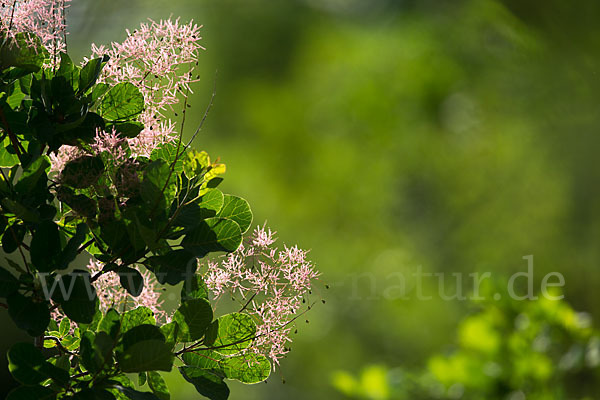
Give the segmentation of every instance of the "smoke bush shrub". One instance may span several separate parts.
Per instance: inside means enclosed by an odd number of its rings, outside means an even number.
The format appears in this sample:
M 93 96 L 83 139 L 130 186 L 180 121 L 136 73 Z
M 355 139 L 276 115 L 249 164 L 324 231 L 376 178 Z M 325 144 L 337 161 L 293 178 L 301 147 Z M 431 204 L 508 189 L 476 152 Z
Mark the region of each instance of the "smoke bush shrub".
M 250 384 L 266 380 L 275 364 L 288 352 L 289 334 L 297 317 L 307 309 L 306 298 L 318 274 L 303 249 L 275 246 L 274 232 L 259 226 L 249 235 L 253 212 L 242 197 L 222 193 L 218 188 L 226 165 L 212 160 L 206 152 L 193 150 L 184 138 L 164 112 L 180 105 L 184 121 L 190 87 L 198 78 L 194 73 L 200 47 L 199 25 L 172 20 L 144 23 L 122 42 L 105 47 L 92 45 L 91 55 L 80 65 L 73 63 L 66 51 L 65 0 L 0 0 L 0 235 L 3 252 L 12 255 L 0 267 L 0 299 L 16 325 L 34 338 L 34 343 L 18 343 L 8 351 L 9 371 L 23 385 L 10 393 L 7 399 L 169 399 L 169 392 L 160 371 L 170 371 L 175 367 L 201 394 L 213 400 L 228 398 L 227 378 Z M 160 297 L 165 285 L 181 285 L 181 304 L 173 313 L 166 310 Z M 218 315 L 215 306 L 221 297 L 231 298 L 236 311 Z M 86 254 L 90 261 L 85 268 L 72 268 L 77 256 Z M 127 373 L 139 374 L 138 387 L 128 378 Z M 146 383 L 150 392 L 137 390 Z

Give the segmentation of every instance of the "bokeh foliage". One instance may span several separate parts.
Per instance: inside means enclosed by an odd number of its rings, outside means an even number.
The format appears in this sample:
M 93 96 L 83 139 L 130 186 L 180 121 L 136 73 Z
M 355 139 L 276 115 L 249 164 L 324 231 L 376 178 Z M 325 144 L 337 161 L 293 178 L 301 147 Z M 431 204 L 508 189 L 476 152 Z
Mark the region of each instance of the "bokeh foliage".
M 470 400 L 519 399 L 553 400 L 566 399 L 591 399 L 593 394 L 597 393 L 600 358 L 600 338 L 598 331 L 593 328 L 589 314 L 575 312 L 568 304 L 560 300 L 543 298 L 536 301 L 522 301 L 510 300 L 486 302 L 478 305 L 479 310 L 463 319 L 458 326 L 453 350 L 431 356 L 423 368 L 415 371 L 399 367 L 391 369 L 381 365 L 371 365 L 364 368 L 357 378 L 346 371 L 336 371 L 332 376 L 332 383 L 340 392 L 351 398 L 377 400 L 402 399 L 466 399 Z

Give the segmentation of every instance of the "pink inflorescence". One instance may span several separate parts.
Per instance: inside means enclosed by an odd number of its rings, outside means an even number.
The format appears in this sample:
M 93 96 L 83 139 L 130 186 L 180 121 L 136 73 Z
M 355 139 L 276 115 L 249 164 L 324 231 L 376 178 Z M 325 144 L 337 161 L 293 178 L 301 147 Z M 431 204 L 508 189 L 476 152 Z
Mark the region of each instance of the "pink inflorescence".
M 140 295 L 136 297 L 131 296 L 121 285 L 119 275 L 115 272 L 110 272 L 102 274 L 93 284 L 98 295 L 100 309 L 104 314 L 109 308 L 114 308 L 119 311 L 135 309 L 140 306 L 144 306 L 152 310 L 156 319 L 157 323 L 162 324 L 170 322 L 170 317 L 162 306 L 163 302 L 160 298 L 162 292 L 159 284 L 154 276 L 150 271 L 137 269 L 142 275 L 144 283 L 144 287 Z M 92 260 L 88 266 L 89 271 L 92 276 L 101 271 L 104 265 L 98 261 Z
M 146 126 L 137 137 L 129 140 L 134 155 L 148 156 L 158 145 L 173 140 L 175 131 L 174 123 L 162 114 L 167 108 L 172 110 L 174 105 L 191 90 L 189 85 L 199 79 L 192 74 L 197 61 L 198 51 L 204 48 L 198 43 L 201 39 L 199 32 L 202 27 L 192 23 L 182 24 L 177 20 L 150 21 L 132 32 L 127 30 L 127 38 L 121 43 L 113 42 L 109 47 L 92 45 L 92 58 L 108 55 L 109 59 L 98 81 L 112 85 L 122 82 L 132 83 L 141 91 L 145 100 L 145 109 L 138 119 Z
M 70 0 L 0 0 L 0 36 L 7 35 L 13 37 L 17 33 L 31 33 L 37 35 L 50 53 L 51 54 L 57 54 L 65 49 L 65 45 L 64 37 L 66 33 L 65 16 L 65 10 Z
M 163 309 L 163 302 L 160 298 L 162 292 L 159 284 L 154 276 L 150 271 L 137 269 L 142 275 L 144 283 L 144 287 L 140 295 L 136 297 L 131 296 L 121 285 L 119 275 L 114 272 L 103 273 L 93 284 L 98 296 L 100 312 L 105 313 L 108 309 L 113 308 L 120 312 L 134 309 L 141 306 L 145 306 L 153 312 L 158 324 L 164 324 L 170 322 L 171 316 Z M 88 265 L 89 272 L 92 277 L 103 269 L 103 264 L 92 259 Z M 53 309 L 52 318 L 58 322 L 64 317 L 59 308 Z
M 274 246 L 276 240 L 275 233 L 262 227 L 257 227 L 250 238 L 234 252 L 222 257 L 217 261 L 208 261 L 204 279 L 209 289 L 217 299 L 227 292 L 239 301 L 244 311 L 255 317 L 257 324 L 257 332 L 251 350 L 269 357 L 276 363 L 288 352 L 286 345 L 291 341 L 290 334 L 293 328 L 293 324 L 301 310 L 306 295 L 311 289 L 311 281 L 318 277 L 319 273 L 307 258 L 307 251 L 300 249 L 296 246 L 279 249 Z
M 201 39 L 199 32 L 201 27 L 192 22 L 182 25 L 178 19 L 155 22 L 151 20 L 132 32 L 128 30 L 126 39 L 121 43 L 113 42 L 109 47 L 92 45 L 91 56 L 84 59 L 84 64 L 91 58 L 100 57 L 106 55 L 110 57 L 103 69 L 98 82 L 114 85 L 123 82 L 128 82 L 136 86 L 144 96 L 145 108 L 137 119 L 145 126 L 137 137 L 125 139 L 131 151 L 131 157 L 143 156 L 147 157 L 161 144 L 175 140 L 176 136 L 175 123 L 164 116 L 164 111 L 170 109 L 189 93 L 193 93 L 189 85 L 199 79 L 192 74 L 197 63 L 198 51 L 204 48 L 198 43 Z M 114 163 L 125 161 L 124 147 L 117 145 L 120 139 L 112 132 L 99 131 L 91 147 L 97 153 L 107 151 L 112 157 Z M 83 151 L 71 146 L 62 146 L 55 155 L 51 155 L 52 163 L 52 171 L 60 172 L 65 163 L 79 156 L 83 155 Z

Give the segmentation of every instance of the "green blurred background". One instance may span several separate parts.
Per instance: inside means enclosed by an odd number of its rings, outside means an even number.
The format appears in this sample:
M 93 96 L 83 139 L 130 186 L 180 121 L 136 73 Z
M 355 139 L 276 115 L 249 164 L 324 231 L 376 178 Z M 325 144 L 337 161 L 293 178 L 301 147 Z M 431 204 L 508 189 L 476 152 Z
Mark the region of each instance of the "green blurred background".
M 559 271 L 565 276 L 564 295 L 574 309 L 587 312 L 599 322 L 600 244 L 600 112 L 600 5 L 597 1 L 471 0 L 197 0 L 143 1 L 75 0 L 69 9 L 69 50 L 78 61 L 89 52 L 89 45 L 118 41 L 147 18 L 181 17 L 204 25 L 199 71 L 202 79 L 190 101 L 193 118 L 187 121 L 187 136 L 193 131 L 209 101 L 216 78 L 216 103 L 195 145 L 229 165 L 223 190 L 249 199 L 257 224 L 265 221 L 279 233 L 280 241 L 308 248 L 322 275 L 313 296 L 319 303 L 300 326 L 290 355 L 267 383 L 251 387 L 233 384 L 232 399 L 346 399 L 331 384 L 334 370 L 359 371 L 369 363 L 418 370 L 433 355 L 454 348 L 458 323 L 475 308 L 469 301 L 416 300 L 410 274 L 420 266 L 424 272 L 452 274 L 490 271 L 499 282 L 528 266 L 522 256 L 534 255 L 536 288 L 546 272 Z M 174 373 L 169 382 L 174 400 L 200 397 Z M 3 348 L 23 338 L 2 311 Z M 398 272 L 407 277 L 408 301 L 397 296 Z M 437 281 L 429 279 L 424 290 L 435 294 Z

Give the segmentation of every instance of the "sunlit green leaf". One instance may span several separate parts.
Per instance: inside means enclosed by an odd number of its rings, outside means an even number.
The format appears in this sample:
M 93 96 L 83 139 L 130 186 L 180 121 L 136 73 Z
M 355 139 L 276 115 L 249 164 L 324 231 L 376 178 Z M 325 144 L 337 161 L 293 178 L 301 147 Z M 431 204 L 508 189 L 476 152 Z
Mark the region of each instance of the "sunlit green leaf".
M 210 328 L 216 330 L 216 334 L 214 339 L 206 344 L 218 352 L 224 354 L 235 354 L 247 348 L 252 342 L 256 333 L 256 325 L 250 315 L 241 313 L 231 313 L 222 316 L 212 323 L 215 326 Z
M 210 303 L 204 299 L 189 299 L 191 300 L 184 301 L 175 313 L 173 317 L 174 321 L 176 321 L 180 328 L 179 335 L 179 341 L 188 342 L 200 339 L 204 334 L 212 321 L 213 313 Z
M 214 218 L 208 218 L 185 236 L 181 243 L 183 247 L 193 252 L 201 258 L 210 252 L 223 251 L 227 251 L 231 252 L 236 250 L 242 242 L 242 234 L 239 225 L 234 221 L 229 219 L 216 217 Z
M 169 390 L 165 381 L 159 373 L 154 371 L 150 371 L 147 373 L 148 379 L 148 384 L 152 391 L 159 399 L 164 400 L 170 400 L 171 396 L 170 395 Z
M 227 218 L 237 222 L 243 234 L 246 232 L 251 224 L 253 216 L 249 205 L 247 201 L 239 197 L 228 194 L 224 196 L 224 202 L 222 207 L 217 216 L 223 218 Z
M 157 324 L 153 313 L 148 307 L 140 306 L 133 310 L 127 311 L 123 316 L 121 330 L 124 333 L 133 328 L 140 325 L 147 324 Z
M 79 87 L 78 89 L 80 94 L 87 92 L 95 83 L 99 76 L 104 65 L 104 63 L 108 61 L 108 56 L 104 56 L 99 58 L 92 59 L 85 64 L 82 68 L 79 75 Z
M 144 108 L 144 99 L 139 89 L 129 82 L 122 82 L 111 88 L 103 97 L 99 107 L 99 112 L 101 116 L 110 121 L 124 121 L 132 119 L 142 112 Z
M 182 286 L 181 291 L 181 300 L 185 301 L 189 299 L 202 298 L 208 300 L 208 295 L 209 293 L 208 288 L 204 280 L 200 274 L 195 274 L 195 275 L 185 280 Z

